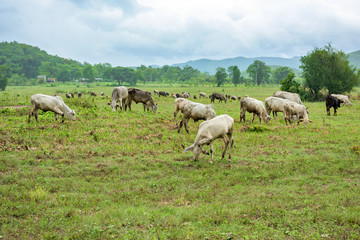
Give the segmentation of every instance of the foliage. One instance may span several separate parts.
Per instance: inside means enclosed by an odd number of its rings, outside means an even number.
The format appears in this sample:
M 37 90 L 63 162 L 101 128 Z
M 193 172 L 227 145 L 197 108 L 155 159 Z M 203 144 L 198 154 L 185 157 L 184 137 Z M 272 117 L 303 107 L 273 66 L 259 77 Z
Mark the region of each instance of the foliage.
M 224 84 L 225 80 L 226 80 L 227 74 L 225 68 L 220 67 L 216 69 L 218 70 L 217 71 L 215 75 L 217 87 L 219 87 Z
M 278 84 L 287 77 L 290 73 L 295 73 L 288 67 L 279 67 L 275 69 L 272 74 L 272 83 L 277 84 Z
M 295 79 L 295 73 L 292 72 L 288 74 L 287 77 L 280 82 L 281 85 L 280 90 L 289 92 L 298 93 L 299 93 L 300 82 L 299 84 Z
M 268 83 L 268 81 L 270 77 L 270 71 L 271 73 L 270 67 L 266 66 L 264 62 L 257 60 L 255 60 L 247 69 L 246 71 L 253 80 L 255 84 L 259 85 Z
M 355 68 L 350 66 L 346 56 L 344 52 L 336 50 L 329 44 L 323 48 L 316 48 L 306 56 L 303 56 L 300 60 L 302 64 L 300 67 L 303 71 L 303 76 L 305 79 L 305 86 L 308 87 L 313 94 L 315 98 L 319 98 L 319 93 L 323 88 L 327 89 L 329 93 L 339 93 L 350 92 L 355 85 L 358 84 L 358 78 L 355 72 Z
M 238 67 L 235 65 L 236 66 L 232 66 L 228 67 L 228 73 L 229 77 L 232 81 L 232 82 L 236 87 L 239 83 L 240 84 L 242 77 L 241 78 L 241 73 Z
M 0 65 L 0 89 L 3 91 L 5 91 L 6 87 L 8 83 L 9 71 L 8 67 L 5 65 Z

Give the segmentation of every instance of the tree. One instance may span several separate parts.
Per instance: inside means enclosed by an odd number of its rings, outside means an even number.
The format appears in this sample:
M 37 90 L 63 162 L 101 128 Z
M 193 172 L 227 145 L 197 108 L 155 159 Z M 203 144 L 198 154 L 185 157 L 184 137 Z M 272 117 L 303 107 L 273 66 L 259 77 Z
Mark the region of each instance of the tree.
M 300 58 L 301 65 L 300 67 L 303 71 L 303 76 L 305 79 L 305 86 L 309 88 L 312 93 L 314 98 L 319 98 L 319 93 L 321 89 L 326 88 L 329 92 L 329 94 L 336 93 L 350 92 L 354 86 L 356 86 L 359 80 L 355 72 L 356 71 L 355 67 L 350 66 L 347 57 L 344 52 L 336 50 L 329 44 L 323 48 L 316 48 L 306 56 Z
M 240 83 L 241 75 L 241 73 L 238 67 L 236 65 L 234 66 L 229 66 L 228 68 L 229 78 L 232 79 L 232 83 L 236 86 Z
M 5 91 L 6 87 L 8 83 L 8 78 L 10 73 L 9 68 L 5 65 L 0 65 L 0 89 L 3 91 Z
M 219 87 L 224 83 L 227 76 L 227 74 L 225 68 L 220 67 L 216 69 L 218 70 L 217 71 L 215 75 L 217 86 L 218 87 Z
M 62 82 L 63 82 L 63 83 L 71 80 L 71 75 L 70 70 L 66 67 L 62 67 L 57 75 L 57 78 L 56 76 L 57 81 Z
M 255 60 L 253 64 L 249 65 L 249 66 L 246 71 L 253 80 L 255 84 L 259 85 L 263 83 L 267 83 L 268 80 L 270 76 L 270 67 L 266 66 L 264 62 L 257 60 Z
M 288 67 L 279 67 L 274 70 L 272 76 L 272 83 L 277 84 L 278 84 L 287 77 L 290 73 L 295 73 Z
M 91 64 L 86 64 L 84 68 L 83 69 L 83 77 L 89 81 L 90 83 L 94 81 L 95 79 L 95 75 L 94 70 Z
M 300 92 L 299 91 L 300 83 L 294 80 L 295 76 L 295 73 L 292 72 L 288 74 L 287 77 L 280 82 L 281 85 L 280 90 L 285 91 L 296 93 Z

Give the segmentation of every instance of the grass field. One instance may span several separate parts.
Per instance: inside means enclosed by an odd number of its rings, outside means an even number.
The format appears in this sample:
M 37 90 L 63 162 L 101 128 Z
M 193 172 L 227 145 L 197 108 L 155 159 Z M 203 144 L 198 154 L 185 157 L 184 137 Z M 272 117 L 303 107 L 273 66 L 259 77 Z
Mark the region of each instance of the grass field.
M 189 121 L 189 135 L 183 129 L 178 134 L 176 128 L 182 114 L 173 119 L 174 99 L 153 97 L 158 106 L 158 113 L 144 112 L 142 105 L 133 104 L 131 112 L 111 112 L 108 98 L 90 97 L 88 92 L 93 91 L 110 96 L 113 88 L 101 86 L 91 87 L 60 86 L 56 87 L 8 87 L 6 92 L 0 92 L 0 106 L 30 105 L 30 95 L 37 93 L 62 95 L 71 91 L 81 91 L 85 93 L 82 99 L 64 99 L 68 106 L 76 111 L 77 121 L 54 122 L 53 113 L 39 111 L 39 124 L 33 119 L 27 124 L 29 107 L 0 107 L 0 239 L 360 239 L 360 101 L 352 99 L 353 106 L 338 108 L 338 116 L 326 116 L 325 102 L 303 103 L 309 108 L 311 124 L 286 126 L 281 113 L 268 124 L 250 123 L 251 115 L 247 114 L 245 123 L 239 123 L 239 100 L 213 104 L 217 115 L 226 113 L 235 119 L 232 161 L 220 160 L 223 146 L 222 140 L 214 141 L 214 164 L 209 164 L 210 156 L 202 155 L 199 161 L 194 162 L 192 152 L 183 153 L 184 148 L 193 144 L 200 122 Z M 188 90 L 192 95 L 202 91 L 209 93 L 216 91 L 233 95 L 248 95 L 263 101 L 278 89 L 274 87 L 229 87 L 215 88 L 206 86 L 192 87 L 138 86 L 151 92 L 155 89 L 177 93 Z M 210 103 L 210 99 L 198 99 L 197 102 Z M 358 96 L 360 90 L 356 89 L 352 94 Z

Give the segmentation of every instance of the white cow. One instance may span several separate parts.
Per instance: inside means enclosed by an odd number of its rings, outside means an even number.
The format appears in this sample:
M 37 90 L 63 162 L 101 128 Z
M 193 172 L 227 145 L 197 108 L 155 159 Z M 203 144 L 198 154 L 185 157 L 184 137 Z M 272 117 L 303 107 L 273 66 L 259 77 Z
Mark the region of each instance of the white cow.
M 215 139 L 219 138 L 223 138 L 225 145 L 224 150 L 222 154 L 222 159 L 224 158 L 227 148 L 230 142 L 229 157 L 229 161 L 231 161 L 231 151 L 233 144 L 233 136 L 232 138 L 233 131 L 234 119 L 226 114 L 224 114 L 214 118 L 210 120 L 205 121 L 200 124 L 199 128 L 194 144 L 193 144 L 185 149 L 184 152 L 193 151 L 195 161 L 198 160 L 199 156 L 201 152 L 205 154 L 209 155 L 209 153 L 203 150 L 202 146 L 206 145 L 210 145 L 210 149 L 211 159 L 210 163 L 213 164 L 213 148 L 212 143 Z
M 352 106 L 352 104 L 349 100 L 348 96 L 340 94 L 331 94 L 331 96 L 333 96 L 337 98 L 338 99 L 343 101 L 342 105 L 345 105 Z
M 276 97 L 277 97 L 290 100 L 291 101 L 295 102 L 299 104 L 303 105 L 303 104 L 299 95 L 300 94 L 294 93 L 283 91 L 277 91 L 271 96 Z
M 29 115 L 28 122 L 30 122 L 30 119 L 32 115 L 34 115 L 37 122 L 39 122 L 38 119 L 38 110 L 40 109 L 44 111 L 50 111 L 54 112 L 55 122 L 57 119 L 57 115 L 61 115 L 62 117 L 62 122 L 64 122 L 64 116 L 74 121 L 76 120 L 75 117 L 75 110 L 71 109 L 64 103 L 63 99 L 59 96 L 52 96 L 41 94 L 36 94 L 31 96 L 31 109 Z
M 175 100 L 175 106 L 174 119 L 180 109 L 183 114 L 183 118 L 179 125 L 178 131 L 179 133 L 182 126 L 183 125 L 184 125 L 186 132 L 189 133 L 187 126 L 189 119 L 191 118 L 196 122 L 200 120 L 208 120 L 213 118 L 216 117 L 216 112 L 215 114 L 214 108 L 211 104 L 207 105 L 206 105 L 199 103 L 193 102 L 189 100 L 182 98 L 178 98 L 176 99 Z
M 253 98 L 250 98 L 250 97 L 246 95 L 240 102 L 241 111 L 240 114 L 240 123 L 243 119 L 245 123 L 245 115 L 246 111 L 253 114 L 252 122 L 254 121 L 255 117 L 256 114 L 259 118 L 260 124 L 262 118 L 265 123 L 266 123 L 271 119 L 272 119 L 267 113 L 263 102 Z
M 312 121 L 308 119 L 308 114 L 305 106 L 298 104 L 294 102 L 288 102 L 290 103 L 286 103 L 284 107 L 284 117 L 286 125 L 288 121 L 291 125 L 292 124 L 292 120 L 294 117 L 295 114 L 298 124 L 298 126 L 301 118 L 305 125 L 306 124 L 309 122 L 313 122 Z
M 285 104 L 291 102 L 290 100 L 282 98 L 276 97 L 269 97 L 265 99 L 265 105 L 268 116 L 269 115 L 271 114 L 271 110 L 273 112 L 273 116 L 277 116 L 277 112 L 281 112 L 284 113 L 284 108 Z
M 111 107 L 112 111 L 116 111 L 117 107 L 121 107 L 120 108 L 122 112 L 123 107 L 125 107 L 126 102 L 128 98 L 128 91 L 126 87 L 122 86 L 118 87 L 116 87 L 113 89 L 112 96 Z M 120 105 L 118 103 L 119 101 Z

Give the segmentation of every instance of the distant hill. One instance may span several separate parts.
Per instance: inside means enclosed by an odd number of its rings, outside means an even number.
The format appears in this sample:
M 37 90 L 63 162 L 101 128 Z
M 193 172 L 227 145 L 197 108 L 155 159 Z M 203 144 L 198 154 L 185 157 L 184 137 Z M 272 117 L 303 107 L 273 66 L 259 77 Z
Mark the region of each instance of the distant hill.
M 350 65 L 352 65 L 358 68 L 360 68 L 360 50 L 358 51 L 352 52 L 347 54 L 349 58 L 348 58 L 350 62 Z
M 234 65 L 238 66 L 241 72 L 245 72 L 249 65 L 253 63 L 256 59 L 257 60 L 261 61 L 272 68 L 278 66 L 285 66 L 294 69 L 295 73 L 299 72 L 300 60 L 301 56 L 297 56 L 292 58 L 270 57 L 263 57 L 249 58 L 243 57 L 229 58 L 220 60 L 202 59 L 190 61 L 183 63 L 174 64 L 171 66 L 176 66 L 183 67 L 187 65 L 197 69 L 203 72 L 207 72 L 210 74 L 215 74 L 218 67 L 222 67 L 226 68 L 230 66 Z M 350 64 L 358 68 L 360 67 L 360 51 L 358 51 L 347 54 L 349 57 Z

